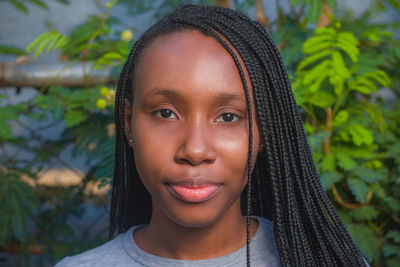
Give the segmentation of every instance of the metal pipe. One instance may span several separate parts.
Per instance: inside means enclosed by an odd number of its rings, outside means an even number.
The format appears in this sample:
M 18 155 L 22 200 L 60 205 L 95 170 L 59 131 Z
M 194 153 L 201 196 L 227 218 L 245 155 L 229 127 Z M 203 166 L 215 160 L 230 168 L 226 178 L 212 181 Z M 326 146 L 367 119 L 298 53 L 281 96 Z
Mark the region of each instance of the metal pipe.
M 26 64 L 6 63 L 0 63 L 0 87 L 15 87 L 19 88 L 24 87 L 32 87 L 39 88 L 46 87 L 50 85 L 56 85 L 68 87 L 75 87 L 92 86 L 104 84 L 115 84 L 118 78 L 118 74 L 115 67 L 107 67 L 103 69 L 93 69 L 92 65 L 88 63 L 78 63 L 70 65 L 66 63 L 46 64 L 34 64 L 30 63 Z

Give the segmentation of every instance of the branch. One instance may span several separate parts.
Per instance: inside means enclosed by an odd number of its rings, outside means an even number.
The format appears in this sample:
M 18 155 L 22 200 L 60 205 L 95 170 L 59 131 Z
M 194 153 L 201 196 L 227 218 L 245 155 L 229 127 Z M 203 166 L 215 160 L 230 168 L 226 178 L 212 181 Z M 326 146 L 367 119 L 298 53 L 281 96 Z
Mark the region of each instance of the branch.
M 215 5 L 227 8 L 230 8 L 231 6 L 231 1 L 229 0 L 215 0 Z
M 330 142 L 332 127 L 332 108 L 330 107 L 328 107 L 327 112 L 326 127 L 325 127 L 327 132 L 329 133 L 326 137 L 324 144 L 324 153 L 325 155 L 329 154 L 330 150 Z
M 338 203 L 345 208 L 350 209 L 355 209 L 359 207 L 368 206 L 372 206 L 368 203 L 364 203 L 358 204 L 345 202 L 341 196 L 340 195 L 335 186 L 336 185 L 332 185 L 332 191 Z
M 256 10 L 256 17 L 259 22 L 264 26 L 264 28 L 268 29 L 269 32 L 270 30 L 270 23 L 268 18 L 263 7 L 263 5 L 262 0 L 256 0 L 255 4 Z
M 320 16 L 316 26 L 318 27 L 316 28 L 322 28 L 328 26 L 330 22 L 330 18 L 329 18 L 332 13 L 332 11 L 328 4 L 324 3 L 323 6 L 323 10 Z

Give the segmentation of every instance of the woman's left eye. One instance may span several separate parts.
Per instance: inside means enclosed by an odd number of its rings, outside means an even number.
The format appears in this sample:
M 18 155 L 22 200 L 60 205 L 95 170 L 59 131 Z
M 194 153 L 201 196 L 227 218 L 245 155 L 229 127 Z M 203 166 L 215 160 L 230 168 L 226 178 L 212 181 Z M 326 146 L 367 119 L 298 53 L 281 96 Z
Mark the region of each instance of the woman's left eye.
M 216 119 L 217 122 L 220 122 L 229 123 L 237 121 L 237 120 L 241 118 L 240 117 L 232 113 L 225 113 L 223 114 Z

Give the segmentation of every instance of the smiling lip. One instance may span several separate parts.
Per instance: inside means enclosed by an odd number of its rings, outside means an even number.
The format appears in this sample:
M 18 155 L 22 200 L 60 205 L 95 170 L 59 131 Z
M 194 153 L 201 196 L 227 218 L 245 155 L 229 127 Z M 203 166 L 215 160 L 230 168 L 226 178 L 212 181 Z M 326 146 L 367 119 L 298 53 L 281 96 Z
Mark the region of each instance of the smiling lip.
M 179 199 L 185 202 L 190 203 L 201 203 L 206 201 L 212 198 L 219 192 L 222 187 L 222 184 L 205 178 L 197 178 L 195 179 L 185 179 L 178 182 L 170 183 L 166 183 L 167 187 L 172 194 Z

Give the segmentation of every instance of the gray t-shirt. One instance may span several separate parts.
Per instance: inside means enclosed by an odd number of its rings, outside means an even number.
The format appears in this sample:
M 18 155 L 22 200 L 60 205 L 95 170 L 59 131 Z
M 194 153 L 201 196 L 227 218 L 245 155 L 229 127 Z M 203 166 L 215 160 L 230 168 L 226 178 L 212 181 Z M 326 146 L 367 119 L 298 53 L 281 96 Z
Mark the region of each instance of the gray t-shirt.
M 179 260 L 166 258 L 150 254 L 138 247 L 133 237 L 133 232 L 142 226 L 134 226 L 124 233 L 119 234 L 116 238 L 98 247 L 74 256 L 66 257 L 55 266 L 59 267 L 110 266 L 183 266 L 187 267 L 202 266 L 246 266 L 246 246 L 230 254 L 220 257 L 203 260 L 189 261 L 191 260 Z M 250 247 L 251 265 L 261 267 L 265 266 L 270 267 L 281 266 L 279 256 L 276 247 L 273 232 L 273 224 L 269 220 L 258 217 L 253 217 L 259 221 L 259 227 L 250 242 Z

